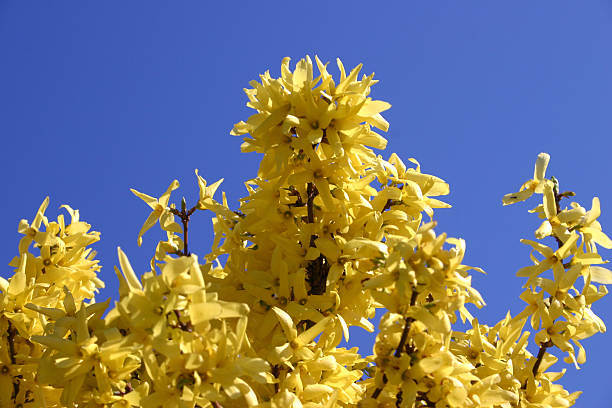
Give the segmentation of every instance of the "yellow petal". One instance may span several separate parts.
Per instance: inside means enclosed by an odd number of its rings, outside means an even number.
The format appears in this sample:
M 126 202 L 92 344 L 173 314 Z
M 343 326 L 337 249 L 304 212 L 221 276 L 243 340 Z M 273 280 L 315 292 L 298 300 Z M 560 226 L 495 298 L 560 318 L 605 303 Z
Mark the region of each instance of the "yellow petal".
M 20 294 L 25 290 L 26 282 L 26 267 L 27 257 L 24 253 L 21 257 L 19 266 L 15 274 L 11 277 L 10 282 L 7 289 L 8 296 L 14 297 Z
M 167 189 L 158 200 L 160 205 L 165 209 L 168 205 L 169 200 L 171 192 L 175 190 L 179 187 L 179 183 L 178 180 L 173 180 L 169 187 Z
M 334 129 L 329 127 L 326 131 L 326 135 L 327 139 L 332 147 L 336 156 L 339 157 L 344 155 L 344 151 L 338 132 Z
M 604 284 L 612 284 L 612 272 L 608 269 L 598 266 L 589 266 L 590 275 L 591 277 L 591 281 L 594 282 Z
M 138 235 L 138 245 L 141 246 L 142 242 L 142 238 L 143 234 L 155 224 L 159 218 L 161 214 L 161 212 L 157 211 L 153 211 L 145 221 L 145 222 Z
M 428 374 L 433 372 L 437 370 L 445 364 L 447 363 L 446 358 L 445 360 L 441 354 L 438 354 L 433 356 L 424 358 L 419 361 L 418 365 L 424 372 Z
M 315 184 L 320 195 L 326 207 L 326 210 L 332 212 L 336 209 L 333 198 L 331 194 L 330 187 L 328 181 L 324 178 L 318 178 L 320 179 L 315 179 L 314 184 Z
M 513 204 L 528 199 L 533 194 L 533 190 L 529 189 L 524 189 L 524 190 L 514 193 L 506 194 L 502 199 L 503 206 Z
M 222 306 L 218 303 L 214 302 L 203 303 L 191 304 L 189 307 L 189 313 L 192 324 L 196 325 L 202 322 L 213 319 L 217 318 L 221 315 L 223 310 Z
M 563 259 L 567 257 L 570 253 L 575 253 L 574 249 L 576 249 L 576 243 L 579 237 L 577 233 L 572 233 L 565 243 L 556 251 L 555 252 L 555 256 L 559 259 Z
M 357 143 L 372 147 L 378 149 L 385 149 L 388 141 L 383 137 L 377 133 L 368 129 L 365 129 L 354 137 L 353 142 Z M 380 115 L 378 115 L 384 123 L 379 123 L 382 128 L 386 122 Z M 370 120 L 374 120 L 371 117 Z M 387 126 L 388 129 L 388 123 Z
M 53 320 L 58 320 L 66 316 L 66 314 L 63 310 L 59 309 L 42 307 L 31 303 L 29 303 L 24 306 L 27 308 L 43 314 L 49 317 Z
M 0 390 L 3 390 L 3 392 L 0 392 L 0 407 L 13 407 L 13 402 L 11 396 L 13 388 L 13 380 L 11 376 L 7 375 L 0 375 Z
M 34 220 L 33 219 L 32 227 L 36 229 L 40 228 L 41 223 L 45 220 L 44 212 L 45 212 L 48 206 L 49 202 L 49 197 L 47 196 L 43 201 L 40 206 L 38 210 Z
M 282 329 L 285 334 L 286 338 L 290 341 L 294 340 L 297 336 L 297 331 L 290 315 L 283 310 L 277 307 L 273 307 L 272 310 L 276 315 L 278 319 Z
M 612 249 L 612 240 L 604 233 L 598 229 L 591 227 L 585 227 L 580 229 L 582 233 L 590 235 L 590 239 L 602 247 L 608 249 Z
M 301 59 L 296 65 L 296 67 L 293 73 L 292 83 L 294 92 L 298 91 L 305 87 L 309 89 L 313 79 L 313 72 L 312 61 L 308 55 L 305 59 Z
M 339 59 L 337 59 L 338 65 L 341 71 L 341 80 L 336 89 L 336 94 L 342 94 L 351 83 L 355 82 L 360 71 L 363 65 L 361 63 L 353 69 L 347 78 L 343 66 Z
M 304 345 L 309 343 L 321 333 L 325 330 L 331 319 L 331 316 L 327 316 L 318 322 L 310 328 L 302 333 L 296 338 L 299 343 Z
M 553 184 L 550 182 L 546 182 L 544 186 L 543 193 L 543 205 L 545 214 L 547 219 L 551 219 L 557 215 L 557 208 L 553 188 Z
M 535 234 L 536 238 L 541 239 L 548 236 L 552 234 L 553 228 L 552 230 L 552 226 L 548 220 L 544 220 L 544 221 L 541 225 L 535 232 Z
M 66 355 L 77 355 L 78 352 L 78 348 L 76 344 L 68 340 L 50 336 L 31 336 L 31 340 L 51 348 L 59 351 Z
M 119 261 L 121 268 L 122 273 L 125 278 L 127 284 L 131 291 L 138 290 L 142 290 L 142 286 L 129 261 L 126 255 L 121 249 L 120 247 L 117 247 Z
M 534 175 L 533 179 L 539 181 L 544 180 L 547 167 L 551 156 L 546 153 L 540 153 L 537 158 L 534 171 Z
M 480 395 L 481 403 L 483 407 L 489 407 L 498 406 L 507 402 L 514 403 L 518 402 L 518 396 L 510 391 L 499 389 L 489 389 Z
M 387 102 L 379 100 L 372 100 L 368 99 L 361 108 L 357 114 L 359 116 L 365 117 L 370 116 L 382 112 L 391 108 L 391 104 Z
M 142 199 L 148 205 L 153 209 L 157 209 L 156 208 L 158 204 L 158 200 L 157 199 L 146 194 L 140 192 L 134 189 L 130 189 L 130 191 L 138 197 Z
M 333 388 L 327 385 L 321 384 L 308 384 L 304 389 L 302 394 L 302 398 L 308 401 L 320 401 L 335 390 Z
M 600 202 L 598 197 L 593 197 L 591 210 L 589 210 L 586 214 L 584 219 L 581 223 L 585 225 L 589 225 L 590 224 L 598 218 L 601 214 L 600 206 Z
M 367 122 L 371 125 L 385 132 L 387 132 L 389 128 L 389 123 L 383 117 L 383 116 L 378 113 L 366 118 L 366 122 Z M 386 139 L 382 139 L 385 140 L 385 147 L 386 145 Z M 372 146 L 372 147 L 379 148 L 379 147 Z M 384 147 L 383 147 L 379 149 L 384 149 Z

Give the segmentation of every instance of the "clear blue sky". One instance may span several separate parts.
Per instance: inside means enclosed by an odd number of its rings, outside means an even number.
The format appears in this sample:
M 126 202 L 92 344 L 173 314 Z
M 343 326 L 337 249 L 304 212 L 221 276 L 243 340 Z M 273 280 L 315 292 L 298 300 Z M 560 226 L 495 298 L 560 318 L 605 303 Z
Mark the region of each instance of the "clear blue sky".
M 394 150 L 403 158 L 416 157 L 424 169 L 450 182 L 452 209 L 438 211 L 439 230 L 467 239 L 468 251 L 466 263 L 483 267 L 489 274 L 473 279 L 489 306 L 477 314 L 485 323 L 494 324 L 509 309 L 516 315 L 523 307 L 517 299 L 522 283 L 513 273 L 529 263 L 528 250 L 518 239 L 532 238 L 539 221 L 527 212 L 536 202 L 502 208 L 501 196 L 516 189 L 531 175 L 536 155 L 543 150 L 552 156 L 549 172 L 560 180 L 562 188 L 577 191 L 579 201 L 589 208 L 593 194 L 601 197 L 602 225 L 612 232 L 612 157 L 612 3 L 608 1 L 419 2 L 311 1 L 220 2 L 192 1 L 105 1 L 26 2 L 0 1 L 0 118 L 2 197 L 0 258 L 6 265 L 17 252 L 19 219 L 31 219 L 46 194 L 52 196 L 48 215 L 55 217 L 63 202 L 81 210 L 81 216 L 102 233 L 102 241 L 96 245 L 108 286 L 99 299 L 115 295 L 117 284 L 113 269 L 118 244 L 126 251 L 137 270 L 146 271 L 159 229 L 146 234 L 142 249 L 136 246 L 137 233 L 148 214 L 146 205 L 129 192 L 130 187 L 158 196 L 175 177 L 183 184 L 175 198 L 185 195 L 190 203 L 198 196 L 194 168 L 208 180 L 226 179 L 222 186 L 234 206 L 245 193 L 243 182 L 255 175 L 259 156 L 239 153 L 240 138 L 228 136 L 232 125 L 250 115 L 242 89 L 268 68 L 276 76 L 284 55 L 296 60 L 308 53 L 332 62 L 339 56 L 350 68 L 363 61 L 365 73 L 375 72 L 380 82 L 371 95 L 394 105 L 385 116 L 390 123 L 388 155 Z M 612 335 L 599 335 L 587 341 L 587 363 L 579 373 L 562 362 L 555 367 L 569 369 L 562 383 L 571 391 L 584 390 L 579 407 L 612 407 L 612 381 L 610 377 Z M 200 254 L 208 252 L 212 229 L 206 215 L 194 219 L 189 249 Z M 612 299 L 603 299 L 594 309 L 612 327 Z M 358 332 L 357 344 L 372 344 Z M 4 267 L 1 276 L 9 276 L 10 267 Z

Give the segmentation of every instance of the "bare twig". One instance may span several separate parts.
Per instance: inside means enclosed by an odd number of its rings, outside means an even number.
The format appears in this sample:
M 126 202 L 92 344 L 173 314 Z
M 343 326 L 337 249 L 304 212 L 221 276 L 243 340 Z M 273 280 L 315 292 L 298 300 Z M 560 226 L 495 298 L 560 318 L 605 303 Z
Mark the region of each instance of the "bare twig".
M 414 318 L 410 317 L 405 317 L 405 323 L 404 328 L 401 336 L 400 341 L 395 351 L 394 356 L 399 357 L 401 353 L 405 349 L 405 345 L 412 322 L 414 322 Z M 414 306 L 419 293 L 413 290 L 411 295 L 410 306 Z
M 414 318 L 410 317 L 406 317 L 404 327 L 401 336 L 400 341 L 394 353 L 394 357 L 400 357 L 402 352 L 402 351 L 406 351 L 406 343 L 412 322 L 414 322 Z M 387 377 L 383 373 L 383 386 L 377 387 L 372 395 L 372 398 L 377 399 L 381 392 L 384 387 L 388 381 Z M 411 296 L 410 302 L 410 306 L 415 306 L 418 294 L 419 293 L 413 290 Z
M 276 379 L 278 379 L 280 374 L 280 369 L 279 365 L 273 365 L 271 369 L 271 373 L 273 374 Z M 279 391 L 279 383 L 275 381 L 274 386 L 275 393 L 278 393 Z
M 534 365 L 532 369 L 532 372 L 535 379 L 535 377 L 538 372 L 542 361 L 547 349 L 553 345 L 552 341 L 548 340 L 540 345 L 540 348 L 537 355 L 535 364 Z
M 534 378 L 537 376 L 540 366 L 545 355 L 547 349 L 553 346 L 553 342 L 549 338 L 549 340 L 541 344 L 536 359 L 535 363 L 532 369 L 532 371 Z M 556 184 L 553 190 L 555 199 L 555 207 L 557 215 L 560 211 L 560 200 L 564 197 L 568 197 L 574 194 L 570 192 L 566 192 L 559 194 Z M 564 244 L 557 236 L 553 234 L 553 236 L 557 243 L 559 248 Z M 526 388 L 527 382 L 521 387 L 524 389 Z M 562 265 L 566 268 L 565 264 Z
M 17 334 L 17 330 L 13 326 L 10 321 L 8 321 L 7 338 L 9 348 L 10 360 L 12 365 L 16 365 L 16 356 L 14 342 L 14 338 Z M 13 380 L 13 394 L 12 399 L 13 397 L 14 401 L 19 393 L 19 380 Z
M 388 199 L 385 204 L 381 212 L 383 212 L 387 210 L 394 204 L 394 200 L 390 199 Z
M 181 204 L 181 209 L 180 211 L 174 208 L 170 208 L 170 212 L 180 218 L 183 228 L 183 251 L 178 254 L 184 256 L 190 256 L 190 253 L 188 249 L 188 224 L 190 220 L 190 217 L 195 211 L 198 207 L 197 205 L 188 210 L 186 208 L 186 203 L 183 197 Z
M 191 323 L 192 322 L 184 323 L 180 320 L 181 316 L 180 311 L 175 309 L 173 311 L 176 317 L 177 321 L 177 327 L 184 331 L 191 332 L 193 331 L 193 327 Z
M 326 282 L 330 266 L 326 258 L 322 253 L 318 257 L 310 262 L 307 267 L 308 275 L 307 279 L 310 286 L 308 293 L 310 295 L 320 295 L 326 292 Z M 319 194 L 315 185 L 311 181 L 307 186 L 307 217 L 308 223 L 314 223 L 314 199 Z M 309 247 L 315 247 L 315 241 L 317 237 L 314 233 L 310 237 Z

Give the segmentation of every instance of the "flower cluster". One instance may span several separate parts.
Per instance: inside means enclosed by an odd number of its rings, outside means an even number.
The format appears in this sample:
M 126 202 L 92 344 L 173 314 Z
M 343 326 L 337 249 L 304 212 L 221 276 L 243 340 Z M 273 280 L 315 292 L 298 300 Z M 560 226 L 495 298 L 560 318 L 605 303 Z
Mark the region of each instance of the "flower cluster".
M 88 318 L 93 325 L 108 303 L 95 303 L 94 294 L 105 285 L 97 276 L 101 268 L 95 257 L 96 253 L 88 246 L 100 240 L 100 233 L 90 231 L 91 226 L 80 220 L 79 211 L 63 205 L 72 219 L 67 225 L 64 215 L 60 215 L 54 223 L 44 215 L 50 201 L 46 197 L 31 224 L 26 220 L 20 220 L 18 231 L 23 235 L 19 243 L 19 256 L 14 258 L 9 265 L 16 269 L 9 281 L 0 278 L 0 368 L 0 407 L 23 406 L 37 407 L 46 402 L 47 406 L 61 406 L 72 391 L 68 388 L 64 391 L 45 381 L 58 375 L 42 361 L 53 353 L 50 343 L 40 339 L 51 329 L 63 334 L 53 344 L 70 354 L 85 344 L 90 335 L 82 330 Z M 67 370 L 89 370 L 93 367 L 67 359 L 64 363 Z M 63 344 L 70 342 L 65 336 L 75 336 L 75 330 L 79 330 L 79 344 L 73 347 Z M 35 254 L 29 251 L 33 245 Z
M 516 273 L 526 279 L 522 298 L 527 306 L 513 317 L 510 313 L 492 327 L 481 323 L 467 307 L 483 308 L 485 300 L 471 284 L 471 271 L 483 272 L 480 268 L 463 265 L 466 241 L 435 232 L 434 209 L 450 207 L 438 198 L 450 192 L 444 180 L 424 172 L 412 157 L 406 164 L 394 152 L 386 160 L 372 149 L 385 149 L 388 124 L 381 114 L 391 105 L 370 97 L 373 75 L 359 77 L 361 65 L 347 72 L 338 59 L 340 78 L 336 81 L 319 59 L 304 58 L 291 70 L 289 58 L 284 59 L 278 79 L 266 72 L 245 91 L 255 114 L 234 126 L 231 134 L 244 136 L 242 151 L 263 154 L 256 178 L 246 181 L 247 194 L 233 211 L 224 194 L 219 201 L 214 198 L 222 180 L 209 184 L 195 171 L 200 194 L 194 206 L 171 204 L 171 193 L 180 186 L 175 179 L 159 199 L 132 189 L 152 210 L 137 237 L 140 245 L 145 232 L 158 223 L 167 238 L 158 242 L 148 271 L 138 276 L 122 249 L 118 249 L 119 300 L 107 311 L 110 302 L 95 303 L 94 294 L 104 284 L 97 277 L 100 267 L 88 246 L 100 239 L 70 206 L 71 223 L 66 225 L 62 214 L 55 223 L 46 219 L 47 198 L 31 223 L 21 220 L 19 254 L 11 263 L 16 273 L 0 284 L 0 407 L 260 407 L 266 408 L 363 407 L 468 407 L 535 408 L 572 406 L 580 392 L 570 393 L 557 383 L 564 373 L 547 371 L 557 360 L 548 350 L 555 347 L 567 354 L 566 361 L 577 366 L 587 359 L 580 341 L 606 328 L 590 306 L 608 292 L 602 284 L 612 283 L 612 272 L 605 268 L 597 247 L 612 249 L 612 241 L 601 231 L 599 200 L 594 197 L 590 211 L 573 202 L 565 208 L 560 204 L 574 193 L 560 192 L 558 180 L 545 178 L 549 155 L 539 154 L 533 177 L 517 192 L 503 197 L 505 206 L 541 193 L 543 202 L 533 210 L 542 220 L 533 240 L 522 240 L 532 249 L 531 264 Z M 212 211 L 214 238 L 210 252 L 199 257 L 189 251 L 189 220 L 198 211 Z M 339 346 L 349 339 L 349 328 L 356 326 L 374 333 L 373 317 L 377 309 L 384 309 L 372 354 Z M 457 329 L 457 318 L 469 325 L 467 330 Z M 38 255 L 29 251 L 33 241 Z M 529 323 L 535 335 L 524 329 Z M 527 346 L 539 348 L 536 355 Z

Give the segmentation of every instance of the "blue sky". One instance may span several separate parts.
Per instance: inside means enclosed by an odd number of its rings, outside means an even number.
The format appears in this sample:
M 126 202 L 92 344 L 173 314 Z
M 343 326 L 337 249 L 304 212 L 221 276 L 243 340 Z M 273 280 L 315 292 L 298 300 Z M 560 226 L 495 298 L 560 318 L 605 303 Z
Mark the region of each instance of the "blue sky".
M 136 269 L 145 272 L 160 230 L 149 231 L 139 249 L 135 238 L 148 213 L 145 204 L 129 192 L 130 186 L 158 197 L 175 177 L 183 184 L 173 198 L 194 201 L 198 195 L 194 169 L 210 181 L 225 177 L 222 187 L 236 208 L 238 199 L 245 194 L 244 181 L 255 176 L 259 156 L 239 153 L 240 139 L 228 135 L 234 123 L 250 116 L 242 89 L 266 69 L 278 76 L 282 57 L 298 59 L 309 53 L 331 63 L 339 56 L 349 68 L 363 61 L 365 73 L 375 72 L 380 83 L 374 87 L 372 97 L 390 102 L 387 157 L 392 152 L 419 159 L 423 169 L 450 182 L 452 209 L 438 211 L 439 230 L 467 240 L 467 264 L 482 266 L 488 273 L 473 280 L 489 305 L 477 314 L 484 323 L 494 324 L 510 309 L 514 315 L 524 307 L 517 298 L 523 282 L 514 275 L 517 269 L 530 263 L 528 249 L 518 239 L 532 238 L 539 221 L 526 211 L 535 205 L 535 199 L 524 205 L 501 207 L 501 196 L 516 189 L 532 175 L 535 158 L 541 150 L 552 154 L 548 173 L 560 179 L 562 190 L 575 190 L 578 201 L 588 208 L 593 195 L 601 197 L 603 230 L 611 226 L 612 78 L 612 1 L 575 2 L 551 1 L 478 2 L 472 1 L 403 2 L 327 1 L 206 2 L 132 1 L 0 2 L 0 137 L 3 145 L 0 172 L 3 183 L 0 259 L 7 264 L 17 252 L 19 219 L 32 217 L 46 195 L 52 196 L 48 215 L 55 217 L 62 203 L 80 209 L 82 217 L 102 233 L 102 241 L 95 246 L 104 267 L 101 275 L 108 285 L 99 298 L 115 295 L 117 283 L 111 267 L 117 264 L 116 246 L 124 248 Z M 599 335 L 585 342 L 588 362 L 579 372 L 561 362 L 555 367 L 569 369 L 562 382 L 570 391 L 585 390 L 578 406 L 609 407 L 612 395 L 610 335 Z M 191 222 L 190 250 L 203 256 L 210 246 L 212 229 L 208 217 L 202 215 Z M 593 309 L 611 326 L 612 300 L 604 298 Z M 372 339 L 357 331 L 354 341 L 369 350 Z M 4 267 L 1 276 L 10 276 L 10 267 Z

